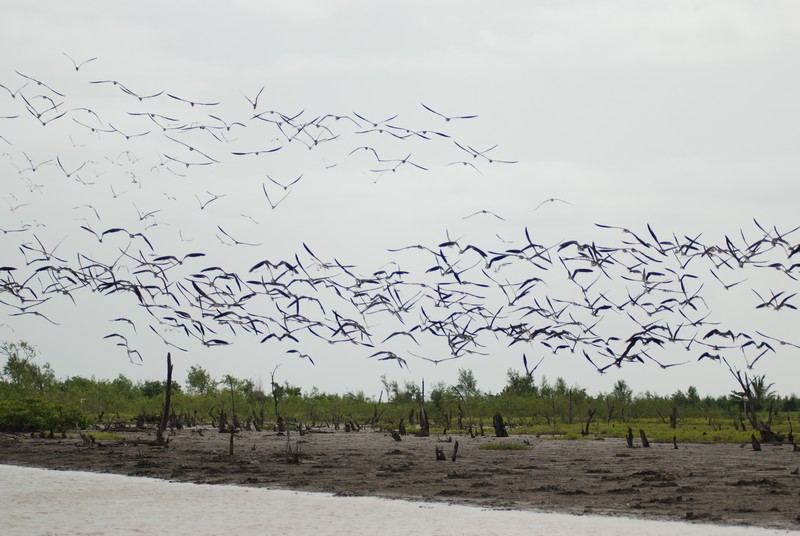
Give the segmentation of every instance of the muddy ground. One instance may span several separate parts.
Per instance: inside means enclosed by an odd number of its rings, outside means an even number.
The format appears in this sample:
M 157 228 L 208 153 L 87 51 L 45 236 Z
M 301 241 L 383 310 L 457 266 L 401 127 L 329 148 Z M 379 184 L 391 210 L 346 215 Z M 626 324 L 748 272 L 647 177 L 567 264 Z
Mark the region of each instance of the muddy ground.
M 800 529 L 800 454 L 790 445 L 766 445 L 756 453 L 749 444 L 686 444 L 675 450 L 672 444 L 651 444 L 650 448 L 628 448 L 623 439 L 563 440 L 521 436 L 507 438 L 455 436 L 448 443 L 445 437 L 404 437 L 398 443 L 386 432 L 372 431 L 346 432 L 325 429 L 300 436 L 292 431 L 288 443 L 293 455 L 287 457 L 287 436 L 273 432 L 243 432 L 235 439 L 233 456 L 229 455 L 229 435 L 210 429 L 182 429 L 169 436 L 168 448 L 155 447 L 139 442 L 155 439 L 152 432 L 124 432 L 125 441 L 99 441 L 87 447 L 80 438 L 44 439 L 24 435 L 0 434 L 0 463 L 7 464 L 113 473 L 199 483 L 217 483 L 335 493 L 340 495 L 373 496 L 477 505 L 484 507 L 627 516 Z M 521 450 L 487 450 L 480 446 L 493 443 L 514 443 L 526 446 Z M 435 447 L 442 447 L 448 460 L 435 460 Z M 456 439 L 459 445 L 457 459 L 451 460 Z

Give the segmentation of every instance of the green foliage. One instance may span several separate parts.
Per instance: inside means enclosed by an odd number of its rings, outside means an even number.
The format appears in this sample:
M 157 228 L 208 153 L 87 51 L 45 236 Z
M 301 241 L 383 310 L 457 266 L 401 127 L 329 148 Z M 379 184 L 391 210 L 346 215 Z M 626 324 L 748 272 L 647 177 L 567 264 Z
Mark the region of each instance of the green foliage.
M 138 389 L 145 398 L 153 398 L 162 397 L 166 391 L 166 381 L 147 380 L 142 382 L 138 385 Z M 181 393 L 181 388 L 179 384 L 173 380 L 172 383 L 172 393 Z
M 210 374 L 204 369 L 198 365 L 192 365 L 188 371 L 186 384 L 188 393 L 200 395 L 206 395 L 215 389 L 215 384 Z
M 742 377 L 742 389 L 727 396 L 703 398 L 694 386 L 664 397 L 650 393 L 635 394 L 623 380 L 616 383 L 611 393 L 588 394 L 584 388 L 569 385 L 562 377 L 553 382 L 508 370 L 508 384 L 498 395 L 480 392 L 473 372 L 460 368 L 456 385 L 439 382 L 426 392 L 425 407 L 433 433 L 464 434 L 484 427 L 491 434 L 492 416 L 499 411 L 504 417 L 509 433 L 563 438 L 624 437 L 628 426 L 644 429 L 652 442 L 669 442 L 675 435 L 679 443 L 700 442 L 748 442 L 754 414 L 761 423 L 771 421 L 774 433 L 788 433 L 790 421 L 798 427 L 800 401 L 795 395 L 779 397 L 763 376 Z M 200 366 L 192 366 L 184 393 L 173 381 L 171 403 L 175 413 L 208 423 L 217 419 L 223 410 L 231 419 L 234 412 L 240 422 L 256 419 L 268 425 L 280 416 L 289 423 L 342 425 L 348 420 L 362 425 L 369 423 L 378 428 L 397 428 L 402 418 L 409 432 L 415 430 L 422 395 L 421 386 L 409 381 L 402 385 L 382 378 L 385 395 L 375 399 L 359 391 L 340 394 L 324 393 L 315 388 L 305 395 L 300 388 L 275 378 L 276 367 L 266 392 L 256 381 L 225 376 L 218 384 Z M 86 425 L 89 419 L 106 422 L 108 418 L 133 421 L 140 415 L 160 415 L 164 397 L 164 381 L 153 380 L 134 383 L 123 375 L 109 381 L 77 376 L 58 381 L 49 366 L 36 364 L 36 348 L 26 343 L 0 343 L 0 352 L 7 356 L 0 380 L 0 427 L 7 430 L 34 431 Z M 591 411 L 596 412 L 587 435 L 584 428 Z M 675 411 L 675 428 L 669 425 Z
M 480 392 L 477 386 L 477 381 L 472 370 L 460 368 L 458 371 L 458 380 L 455 387 L 463 397 L 467 399 L 479 396 Z
M 21 432 L 40 431 L 61 431 L 70 428 L 82 428 L 88 425 L 89 420 L 84 412 L 73 408 L 68 408 L 62 405 L 51 403 L 39 398 L 25 398 L 14 400 L 0 400 L 0 429 L 7 431 Z
M 2 377 L 4 381 L 9 383 L 15 392 L 25 394 L 43 393 L 55 383 L 55 376 L 48 362 L 40 366 L 33 362 L 38 353 L 36 348 L 24 341 L 16 342 L 9 342 L 5 341 L 0 344 L 0 353 L 6 356 L 7 360 L 2 370 Z
M 524 374 L 521 373 L 512 369 L 508 369 L 507 374 L 507 384 L 503 391 L 503 394 L 528 395 L 535 395 L 537 391 L 532 375 Z

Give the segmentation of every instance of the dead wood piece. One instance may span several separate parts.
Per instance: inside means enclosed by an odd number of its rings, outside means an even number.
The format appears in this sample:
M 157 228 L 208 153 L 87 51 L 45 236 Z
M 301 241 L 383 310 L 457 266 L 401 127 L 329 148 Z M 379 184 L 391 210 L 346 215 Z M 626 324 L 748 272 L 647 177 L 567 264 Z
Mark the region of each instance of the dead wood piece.
M 493 425 L 495 432 L 496 437 L 509 437 L 502 415 L 498 412 L 496 412 L 493 417 Z
M 390 433 L 391 437 L 396 441 L 402 441 L 402 438 L 399 432 L 394 430 L 393 429 Z
M 754 451 L 761 451 L 761 444 L 754 434 L 751 434 L 751 441 L 752 447 Z
M 632 428 L 628 426 L 628 431 L 626 436 L 626 440 L 628 448 L 632 448 L 634 447 L 633 440 L 633 435 Z
M 644 430 L 640 428 L 639 432 L 640 434 L 640 438 L 642 443 L 642 447 L 646 448 L 650 448 L 650 444 L 645 434 Z
M 677 437 L 675 434 L 673 437 L 673 443 L 674 449 L 678 449 L 677 438 Z
M 446 461 L 446 457 L 444 453 L 443 447 L 439 446 L 435 446 L 435 451 L 436 461 Z
M 456 461 L 459 444 L 458 441 L 455 441 L 452 455 L 451 460 L 451 461 L 455 462 Z

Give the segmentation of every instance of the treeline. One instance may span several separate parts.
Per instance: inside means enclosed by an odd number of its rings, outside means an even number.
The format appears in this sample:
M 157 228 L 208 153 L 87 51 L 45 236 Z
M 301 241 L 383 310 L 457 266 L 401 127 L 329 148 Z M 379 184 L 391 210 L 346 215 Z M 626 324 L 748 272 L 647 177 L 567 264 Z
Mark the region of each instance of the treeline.
M 482 393 L 471 369 L 459 369 L 457 382 L 451 385 L 441 382 L 432 386 L 407 382 L 402 385 L 382 377 L 383 390 L 377 399 L 356 391 L 342 394 L 324 393 L 315 388 L 308 393 L 277 378 L 275 369 L 267 386 L 252 380 L 232 377 L 214 378 L 197 364 L 188 370 L 185 384 L 172 383 L 172 423 L 178 426 L 205 423 L 216 425 L 225 419 L 247 426 L 272 426 L 277 422 L 335 426 L 368 424 L 389 428 L 416 425 L 423 407 L 432 426 L 445 430 L 471 430 L 488 425 L 499 411 L 512 426 L 552 431 L 577 430 L 599 434 L 615 423 L 650 421 L 676 428 L 682 421 L 703 421 L 713 429 L 724 426 L 745 430 L 769 428 L 774 419 L 782 419 L 781 414 L 799 411 L 800 401 L 795 395 L 780 397 L 762 375 L 748 380 L 745 390 L 718 397 L 702 396 L 694 386 L 667 396 L 650 393 L 637 393 L 623 380 L 618 381 L 611 392 L 592 394 L 559 378 L 553 382 L 509 369 L 505 388 L 498 394 Z M 164 380 L 133 381 L 121 374 L 113 380 L 79 377 L 58 379 L 49 364 L 37 364 L 36 348 L 26 342 L 10 343 L 0 343 L 0 354 L 7 356 L 0 380 L 0 429 L 22 431 L 56 431 L 84 427 L 91 423 L 154 423 L 161 413 L 166 387 Z

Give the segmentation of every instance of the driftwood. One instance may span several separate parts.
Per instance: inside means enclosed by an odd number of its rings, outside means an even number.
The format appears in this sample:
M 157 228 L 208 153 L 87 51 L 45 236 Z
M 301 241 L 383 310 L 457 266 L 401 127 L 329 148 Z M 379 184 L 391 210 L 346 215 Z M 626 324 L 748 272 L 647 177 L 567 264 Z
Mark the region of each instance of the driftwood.
M 393 430 L 389 432 L 391 436 L 396 442 L 402 441 L 402 438 L 399 432 L 394 430 Z

